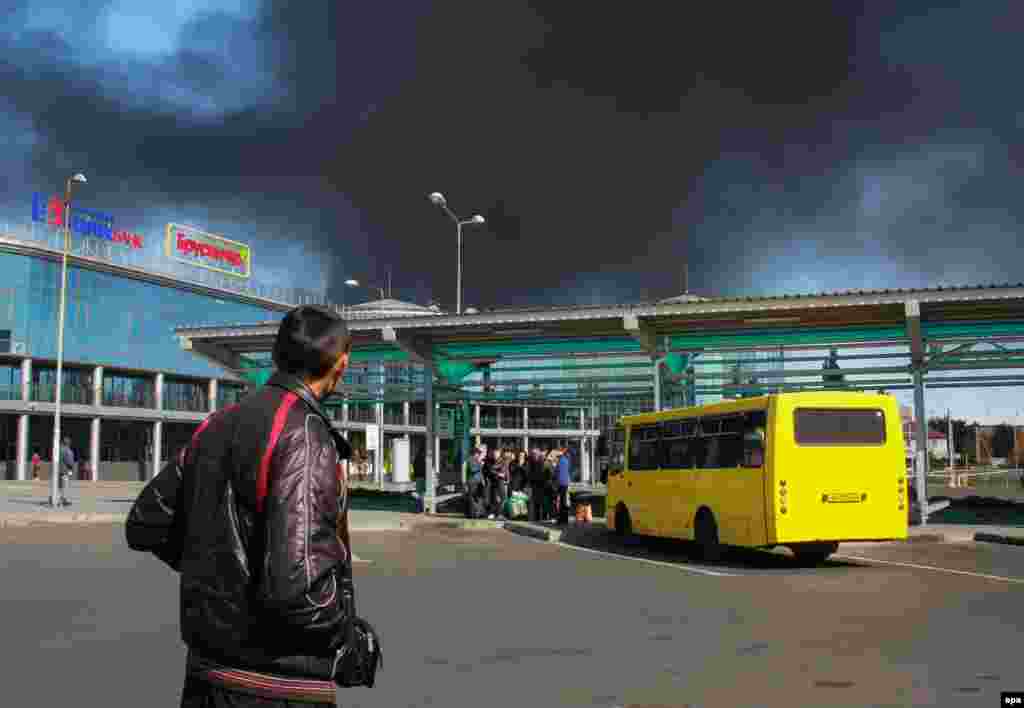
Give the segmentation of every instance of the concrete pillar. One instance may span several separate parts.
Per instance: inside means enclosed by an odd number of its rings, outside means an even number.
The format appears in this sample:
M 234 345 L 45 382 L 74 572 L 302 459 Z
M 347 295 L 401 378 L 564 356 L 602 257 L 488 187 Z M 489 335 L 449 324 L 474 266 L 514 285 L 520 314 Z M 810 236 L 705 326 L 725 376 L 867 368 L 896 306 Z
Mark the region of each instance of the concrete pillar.
M 342 423 L 349 423 L 349 402 L 342 402 Z
M 410 402 L 405 400 L 402 404 L 403 408 L 403 425 L 408 426 L 410 425 Z M 408 439 L 408 435 L 406 435 L 406 439 Z
M 436 514 L 435 495 L 437 472 L 435 467 L 438 458 L 433 396 L 433 372 L 428 364 L 425 372 L 424 381 L 426 428 L 424 511 L 429 514 Z
M 218 396 L 218 381 L 215 377 L 209 380 L 208 389 L 208 411 L 212 413 L 217 410 Z
M 523 407 L 523 417 L 522 426 L 524 430 L 529 429 L 528 420 L 528 413 L 529 407 Z
M 16 461 L 16 479 L 23 481 L 29 479 L 31 474 L 30 467 L 30 463 L 31 453 L 29 449 L 29 434 L 30 416 L 27 414 L 18 415 L 17 432 Z
M 21 364 L 21 401 L 30 401 L 31 399 L 32 362 L 31 358 L 24 358 Z
M 529 451 L 529 436 L 525 434 L 522 438 L 522 446 L 524 450 Z
M 163 410 L 164 378 L 164 373 L 157 373 L 155 380 L 155 406 L 156 410 Z
M 481 418 L 481 407 L 479 403 L 474 405 L 474 422 L 473 427 L 479 431 Z M 482 440 L 480 434 L 478 433 L 475 439 L 475 446 L 478 447 L 481 445 Z
M 152 458 L 152 466 L 150 478 L 155 477 L 159 472 L 161 464 L 162 436 L 162 421 L 154 421 L 153 426 L 152 445 L 153 449 Z
M 92 481 L 98 481 L 99 477 L 98 470 L 100 463 L 101 419 L 95 416 L 91 421 L 90 438 L 90 455 L 91 477 Z
M 104 366 L 96 366 L 93 371 L 93 406 L 102 406 L 103 402 L 103 392 L 104 370 Z

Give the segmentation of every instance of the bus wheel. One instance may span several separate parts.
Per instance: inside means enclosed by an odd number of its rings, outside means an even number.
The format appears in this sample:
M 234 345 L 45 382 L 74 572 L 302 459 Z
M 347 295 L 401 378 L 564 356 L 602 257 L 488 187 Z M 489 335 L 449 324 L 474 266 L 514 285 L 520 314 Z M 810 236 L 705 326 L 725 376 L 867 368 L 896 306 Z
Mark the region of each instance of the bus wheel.
M 790 548 L 794 553 L 799 563 L 809 565 L 817 565 L 822 563 L 832 554 L 838 549 L 838 542 L 820 542 L 813 543 L 796 544 Z
M 628 510 L 625 505 L 619 504 L 616 509 L 615 520 L 615 532 L 617 536 L 623 539 L 629 538 L 632 534 L 632 529 L 631 518 Z
M 717 526 L 713 513 L 705 508 L 699 511 L 695 521 L 695 536 L 699 556 L 701 560 L 711 562 L 718 561 L 722 554 L 722 547 L 719 541 Z

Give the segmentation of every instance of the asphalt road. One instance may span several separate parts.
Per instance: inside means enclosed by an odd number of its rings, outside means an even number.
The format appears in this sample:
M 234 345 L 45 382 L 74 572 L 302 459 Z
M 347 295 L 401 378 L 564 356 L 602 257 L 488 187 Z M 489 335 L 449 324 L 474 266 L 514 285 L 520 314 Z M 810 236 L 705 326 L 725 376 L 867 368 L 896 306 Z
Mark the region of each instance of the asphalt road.
M 646 542 L 622 545 L 602 534 L 567 534 L 567 545 L 546 544 L 498 530 L 480 531 L 421 527 L 413 531 L 356 534 L 357 588 L 360 609 L 381 631 L 386 660 L 377 688 L 342 691 L 343 706 L 531 706 L 901 706 L 905 705 L 996 706 L 1000 690 L 1024 690 L 1020 648 L 1024 634 L 1024 548 L 980 544 L 958 547 L 926 543 L 840 548 L 842 558 L 818 568 L 801 568 L 784 553 L 739 553 L 714 566 L 694 564 L 681 544 Z M 178 635 L 177 578 L 156 560 L 128 550 L 118 526 L 70 527 L 11 528 L 0 531 L 3 590 L 0 619 L 5 667 L 3 686 L 5 705 L 178 705 L 184 651 Z

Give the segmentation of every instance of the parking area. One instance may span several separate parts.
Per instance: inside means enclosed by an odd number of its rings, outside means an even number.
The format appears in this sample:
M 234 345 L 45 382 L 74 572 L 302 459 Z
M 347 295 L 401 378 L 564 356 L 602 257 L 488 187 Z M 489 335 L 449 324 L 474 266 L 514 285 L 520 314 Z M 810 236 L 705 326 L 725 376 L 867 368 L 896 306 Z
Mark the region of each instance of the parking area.
M 1024 578 L 1024 549 L 1013 547 L 966 547 L 921 543 L 897 547 L 863 546 L 819 568 L 800 568 L 784 553 L 731 554 L 715 566 L 693 564 L 683 544 L 644 542 L 620 545 L 604 533 L 604 546 L 543 543 L 498 530 L 467 530 L 429 524 L 407 532 L 356 533 L 358 607 L 381 631 L 387 658 L 377 688 L 345 691 L 344 706 L 465 706 L 970 705 L 993 706 L 999 690 L 1020 689 L 1021 586 L 980 576 L 982 572 Z M 46 704 L 106 700 L 110 689 L 157 706 L 177 706 L 184 652 L 178 636 L 177 578 L 157 561 L 129 551 L 117 526 L 13 528 L 0 531 L 6 599 L 2 612 L 7 656 L 18 656 L 20 671 L 9 674 L 5 688 L 11 705 L 38 703 L 44 685 Z M 931 565 L 972 575 L 916 567 Z

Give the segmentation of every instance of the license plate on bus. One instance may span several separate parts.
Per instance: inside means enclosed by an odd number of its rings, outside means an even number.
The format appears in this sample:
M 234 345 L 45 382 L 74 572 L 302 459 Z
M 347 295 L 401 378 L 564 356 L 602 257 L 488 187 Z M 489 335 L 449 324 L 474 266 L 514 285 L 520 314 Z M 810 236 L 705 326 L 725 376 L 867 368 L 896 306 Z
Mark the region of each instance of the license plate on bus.
M 841 504 L 858 503 L 862 501 L 862 494 L 855 492 L 835 492 L 831 493 L 824 493 L 821 500 L 825 503 L 837 503 Z

